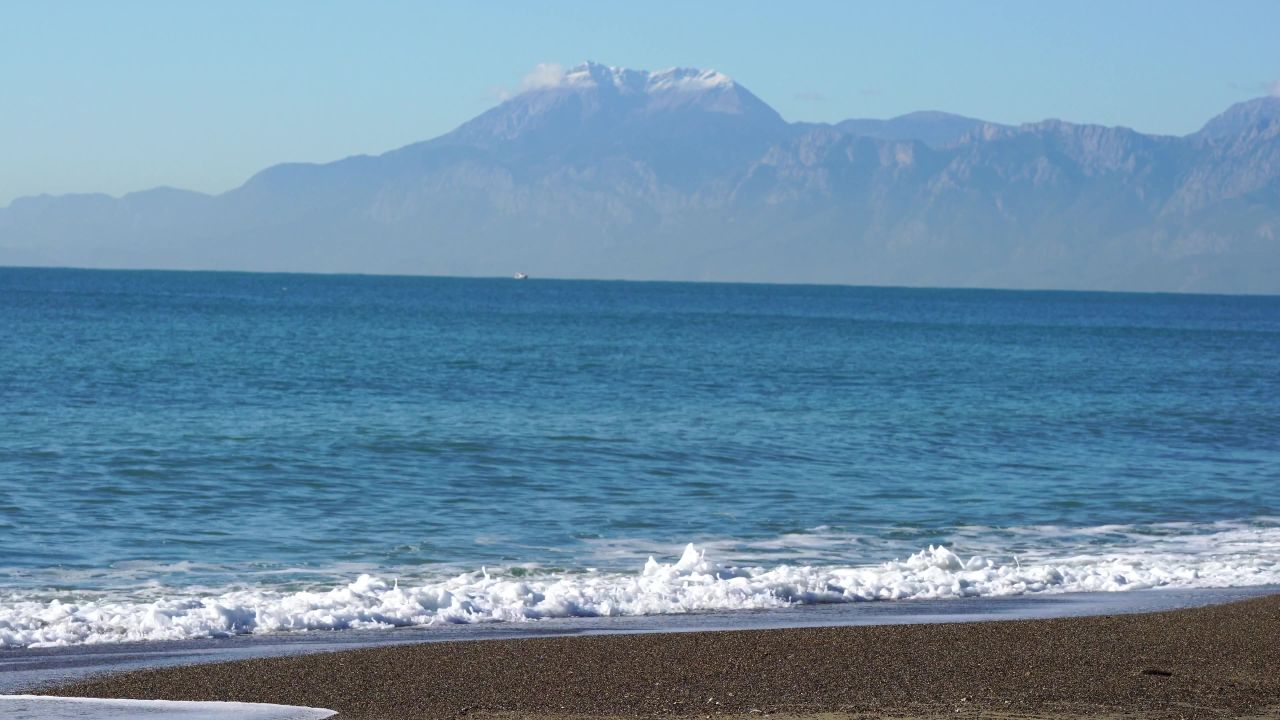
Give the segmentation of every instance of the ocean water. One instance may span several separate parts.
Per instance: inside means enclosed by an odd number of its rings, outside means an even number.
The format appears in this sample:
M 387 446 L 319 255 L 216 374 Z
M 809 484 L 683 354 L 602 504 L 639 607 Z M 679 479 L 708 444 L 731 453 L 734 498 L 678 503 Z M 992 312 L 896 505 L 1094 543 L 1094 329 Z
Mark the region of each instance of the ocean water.
M 1167 588 L 1230 587 L 1280 583 L 1280 298 L 579 281 L 0 269 L 0 648 L 142 640 L 177 640 L 249 633 L 774 608 L 788 605 Z

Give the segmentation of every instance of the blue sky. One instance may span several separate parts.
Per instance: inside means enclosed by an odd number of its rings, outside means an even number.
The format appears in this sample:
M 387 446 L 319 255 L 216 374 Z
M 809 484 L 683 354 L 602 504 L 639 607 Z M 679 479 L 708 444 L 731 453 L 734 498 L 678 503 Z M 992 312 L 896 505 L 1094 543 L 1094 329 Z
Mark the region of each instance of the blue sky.
M 939 109 L 1010 123 L 1057 117 L 1179 135 L 1192 131 L 1231 103 L 1265 94 L 1280 81 L 1280 3 L 1239 0 L 1217 4 L 1182 2 L 696 2 L 464 3 L 276 1 L 272 2 L 124 0 L 93 2 L 0 0 L 0 206 L 23 194 L 101 191 L 116 194 L 163 184 L 220 193 L 264 167 L 281 161 L 326 161 L 357 153 L 376 153 L 441 134 L 498 102 L 538 63 L 573 64 L 587 59 L 635 68 L 708 67 L 727 73 L 792 120 L 834 121 L 850 117 L 887 117 L 919 109 Z

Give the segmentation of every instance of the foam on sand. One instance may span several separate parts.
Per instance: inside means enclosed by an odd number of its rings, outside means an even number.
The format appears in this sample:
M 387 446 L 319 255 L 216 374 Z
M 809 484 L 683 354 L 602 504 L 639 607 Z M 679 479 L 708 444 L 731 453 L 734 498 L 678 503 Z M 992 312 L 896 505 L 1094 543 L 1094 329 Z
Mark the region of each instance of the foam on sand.
M 0 716 L 12 720 L 124 720 L 130 718 L 145 718 L 149 720 L 317 720 L 335 715 L 335 710 L 280 705 L 226 702 L 199 702 L 51 697 L 27 695 L 0 695 Z
M 651 557 L 639 573 L 587 572 L 511 577 L 483 570 L 430 581 L 404 583 L 363 574 L 350 583 L 318 591 L 243 590 L 207 595 L 176 594 L 155 599 L 36 600 L 14 596 L 0 601 L 0 647 L 40 647 L 129 641 L 174 640 L 284 631 L 382 628 L 449 623 L 509 622 L 550 618 L 648 615 L 767 608 L 801 604 L 1023 595 L 1028 593 L 1109 592 L 1154 588 L 1233 587 L 1280 584 L 1280 527 L 1236 528 L 1139 546 L 1100 548 L 1092 555 L 994 558 L 977 554 L 965 559 L 950 549 L 933 545 L 902 560 L 859 566 L 789 564 L 761 567 L 719 565 L 691 543 L 676 562 L 662 563 Z

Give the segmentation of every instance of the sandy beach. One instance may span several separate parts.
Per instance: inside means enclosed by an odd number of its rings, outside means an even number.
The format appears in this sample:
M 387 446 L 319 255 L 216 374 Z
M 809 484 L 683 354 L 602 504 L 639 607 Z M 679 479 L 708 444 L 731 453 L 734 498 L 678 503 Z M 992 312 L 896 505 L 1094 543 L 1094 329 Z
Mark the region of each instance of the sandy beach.
M 423 644 L 151 670 L 110 676 L 74 685 L 40 690 L 47 694 L 126 698 L 262 702 L 332 708 L 343 718 L 399 720 L 458 717 L 643 717 L 647 716 L 962 717 L 1280 717 L 1280 594 L 1231 604 L 1148 614 L 970 623 L 568 637 Z

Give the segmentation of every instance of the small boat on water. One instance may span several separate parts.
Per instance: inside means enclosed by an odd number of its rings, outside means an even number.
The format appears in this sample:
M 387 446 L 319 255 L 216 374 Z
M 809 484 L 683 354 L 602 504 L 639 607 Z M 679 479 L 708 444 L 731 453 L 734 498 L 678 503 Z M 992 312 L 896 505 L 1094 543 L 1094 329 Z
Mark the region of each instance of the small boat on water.
M 525 280 L 529 278 L 528 274 L 521 272 L 516 272 L 513 277 L 517 280 Z

